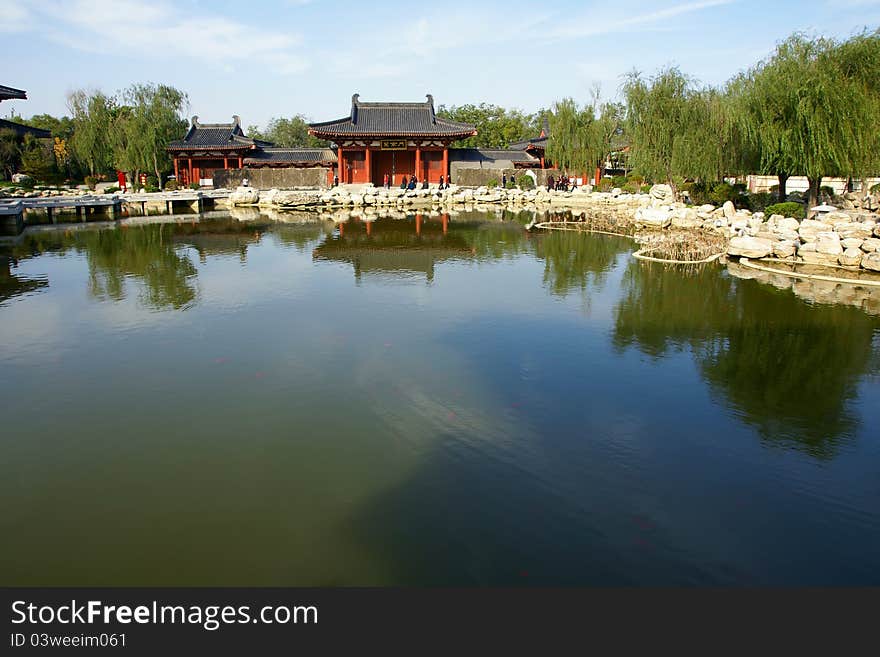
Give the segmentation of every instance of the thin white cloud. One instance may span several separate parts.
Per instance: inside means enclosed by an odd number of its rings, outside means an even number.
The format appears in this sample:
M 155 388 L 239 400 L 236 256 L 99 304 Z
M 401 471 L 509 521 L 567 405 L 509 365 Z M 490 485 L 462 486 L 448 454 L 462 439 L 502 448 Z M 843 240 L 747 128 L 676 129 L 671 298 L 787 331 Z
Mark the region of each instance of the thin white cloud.
M 242 20 L 234 20 L 221 16 L 182 10 L 166 0 L 145 3 L 132 0 L 77 0 L 73 2 L 32 2 L 28 8 L 19 1 L 17 8 L 32 18 L 38 17 L 29 28 L 72 48 L 81 50 L 127 56 L 149 62 L 167 60 L 202 69 L 209 68 L 223 70 L 231 65 L 241 69 L 245 65 L 268 67 L 279 74 L 297 74 L 308 68 L 309 63 L 302 50 L 300 36 L 251 25 Z M 17 18 L 14 24 L 21 25 L 23 19 Z M 44 29 L 49 22 L 51 29 Z
M 19 32 L 24 31 L 28 29 L 28 24 L 31 18 L 30 14 L 27 9 L 15 0 L 0 0 L 0 33 Z
M 597 19 L 595 13 L 568 21 L 562 26 L 548 34 L 548 38 L 568 38 L 607 35 L 626 31 L 634 27 L 651 25 L 684 15 L 716 7 L 732 4 L 736 0 L 703 0 L 698 2 L 683 3 L 622 18 L 602 19 Z M 625 15 L 625 12 L 615 12 L 616 16 Z
M 827 0 L 825 4 L 833 9 L 848 9 L 870 7 L 880 6 L 880 0 Z
M 495 8 L 475 5 L 469 9 L 469 20 L 463 23 L 456 12 L 435 9 L 421 12 L 418 18 L 409 15 L 385 21 L 381 28 L 357 35 L 357 50 L 345 49 L 330 60 L 334 73 L 344 76 L 352 73 L 351 62 L 358 61 L 357 79 L 390 78 L 419 74 L 431 75 L 431 63 L 442 62 L 443 53 L 465 48 L 490 53 L 496 58 L 502 45 L 516 43 L 543 44 L 578 38 L 623 33 L 670 30 L 676 27 L 669 24 L 673 19 L 692 13 L 731 4 L 737 0 L 698 0 L 640 12 L 636 10 L 627 13 L 627 7 L 617 6 L 613 15 L 598 5 L 590 6 L 583 14 L 574 16 L 556 11 L 551 3 L 548 13 L 537 7 L 525 21 L 519 12 L 498 12 Z M 372 53 L 368 59 L 363 58 L 364 51 Z M 600 17 L 611 15 L 607 20 Z

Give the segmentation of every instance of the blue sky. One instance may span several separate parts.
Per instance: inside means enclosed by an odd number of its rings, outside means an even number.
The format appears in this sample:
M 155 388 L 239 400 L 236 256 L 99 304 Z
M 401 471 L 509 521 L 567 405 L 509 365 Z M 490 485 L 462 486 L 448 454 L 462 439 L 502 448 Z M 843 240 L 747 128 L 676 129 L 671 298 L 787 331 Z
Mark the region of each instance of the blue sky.
M 29 101 L 3 102 L 0 115 L 66 114 L 66 93 L 76 88 L 98 88 L 111 93 L 135 81 L 165 82 L 189 92 L 190 112 L 207 122 L 226 120 L 239 113 L 243 123 L 264 125 L 270 117 L 301 113 L 314 120 L 327 120 L 347 114 L 352 93 L 359 92 L 362 100 L 420 101 L 431 92 L 437 104 L 494 103 L 531 112 L 567 95 L 588 102 L 593 85 L 599 83 L 606 98 L 616 95 L 621 75 L 635 68 L 648 74 L 669 63 L 707 83 L 720 83 L 770 53 L 776 43 L 794 31 L 840 37 L 880 25 L 880 0 L 685 0 L 574 2 L 568 0 L 487 2 L 353 2 L 321 0 L 228 1 L 222 0 L 0 0 L 0 83 L 28 90 Z

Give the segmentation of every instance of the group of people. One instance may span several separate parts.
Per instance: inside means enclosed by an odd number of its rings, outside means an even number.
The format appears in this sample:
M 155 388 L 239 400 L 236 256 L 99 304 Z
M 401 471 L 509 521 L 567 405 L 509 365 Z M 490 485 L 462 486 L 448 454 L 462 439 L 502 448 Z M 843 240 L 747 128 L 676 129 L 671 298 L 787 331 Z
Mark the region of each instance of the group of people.
M 414 190 L 419 188 L 419 180 L 415 174 L 409 178 L 404 175 L 401 180 L 399 188 L 402 190 Z M 450 185 L 449 177 L 444 177 L 442 174 L 439 178 L 439 182 L 438 189 L 447 189 Z M 386 173 L 383 178 L 383 187 L 390 189 L 392 181 L 392 177 Z M 428 189 L 430 185 L 427 178 L 421 182 L 421 189 Z
M 547 179 L 547 190 L 549 191 L 553 190 L 558 191 L 569 191 L 570 186 L 573 191 L 577 186 L 577 182 L 573 179 L 569 180 L 568 176 L 560 176 L 556 179 L 550 174 Z

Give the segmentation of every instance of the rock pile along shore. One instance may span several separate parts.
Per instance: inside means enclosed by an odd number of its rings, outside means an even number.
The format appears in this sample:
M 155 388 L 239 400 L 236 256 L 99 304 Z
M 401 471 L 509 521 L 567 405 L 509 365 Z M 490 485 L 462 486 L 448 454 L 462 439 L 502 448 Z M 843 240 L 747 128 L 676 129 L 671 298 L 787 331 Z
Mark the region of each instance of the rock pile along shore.
M 242 186 L 232 192 L 226 201 L 233 206 L 254 205 L 276 209 L 430 209 L 442 211 L 447 208 L 528 210 L 535 211 L 570 211 L 574 219 L 591 214 L 598 213 L 623 225 L 633 225 L 639 229 L 686 229 L 714 231 L 728 238 L 727 255 L 754 259 L 771 258 L 816 265 L 857 268 L 880 271 L 880 215 L 875 210 L 880 204 L 871 196 L 849 195 L 843 199 L 851 208 L 821 214 L 812 219 L 802 220 L 775 214 L 768 217 L 764 213 L 738 209 L 729 201 L 722 206 L 704 205 L 696 207 L 675 201 L 672 189 L 666 185 L 654 185 L 648 194 L 626 194 L 618 190 L 602 193 L 580 188 L 566 192 L 478 187 L 470 188 L 452 187 L 442 190 L 436 188 L 411 190 L 387 189 L 366 185 L 326 190 L 258 190 Z

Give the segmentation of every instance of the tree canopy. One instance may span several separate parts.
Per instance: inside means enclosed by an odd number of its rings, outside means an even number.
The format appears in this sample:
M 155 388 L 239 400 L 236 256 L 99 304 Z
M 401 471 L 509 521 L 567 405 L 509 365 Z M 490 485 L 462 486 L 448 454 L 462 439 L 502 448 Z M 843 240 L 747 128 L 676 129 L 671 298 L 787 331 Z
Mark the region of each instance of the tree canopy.
M 188 99 L 185 93 L 170 86 L 161 84 L 134 84 L 112 97 L 100 91 L 77 90 L 69 95 L 68 102 L 72 115 L 71 153 L 92 175 L 113 169 L 135 172 L 153 170 L 161 186 L 161 172 L 170 170 L 171 162 L 165 150 L 168 143 L 183 134 L 187 125 L 183 114 L 188 106 Z
M 437 111 L 437 115 L 450 120 L 468 123 L 476 125 L 477 135 L 455 143 L 456 147 L 503 148 L 514 142 L 538 136 L 545 113 L 541 111 L 530 115 L 517 109 L 508 109 L 492 104 L 482 103 L 478 105 L 468 104 L 457 106 L 440 105 Z
M 608 102 L 600 103 L 598 91 L 594 91 L 593 105 L 579 106 L 573 98 L 566 98 L 554 104 L 548 116 L 550 132 L 546 154 L 547 158 L 557 166 L 565 170 L 590 171 L 596 167 L 602 167 L 607 157 L 621 139 L 623 131 L 624 107 L 618 103 Z
M 635 71 L 627 76 L 622 89 L 626 102 L 626 131 L 631 144 L 631 164 L 647 177 L 674 183 L 686 179 L 713 181 L 732 175 L 759 172 L 780 176 L 780 196 L 785 196 L 785 180 L 791 175 L 804 175 L 810 180 L 810 205 L 816 204 L 822 176 L 861 177 L 880 171 L 880 79 L 880 30 L 862 33 L 844 41 L 795 34 L 779 44 L 772 55 L 719 88 L 703 87 L 675 67 L 664 68 L 648 80 Z
M 760 167 L 763 172 L 807 176 L 810 181 L 810 205 L 816 203 L 822 176 L 861 177 L 880 170 L 880 134 L 876 128 L 880 123 L 880 83 L 876 77 L 880 66 L 880 31 L 863 33 L 843 42 L 823 38 L 811 39 L 797 33 L 781 43 L 771 57 L 759 63 L 746 74 L 741 93 L 739 120 L 746 130 L 752 145 L 760 155 Z
M 258 126 L 252 125 L 248 127 L 247 134 L 253 138 L 271 142 L 277 146 L 292 148 L 297 147 L 306 147 L 319 148 L 328 146 L 328 142 L 317 138 L 308 133 L 309 120 L 301 113 L 288 118 L 272 118 L 268 123 L 265 131 L 261 131 Z

